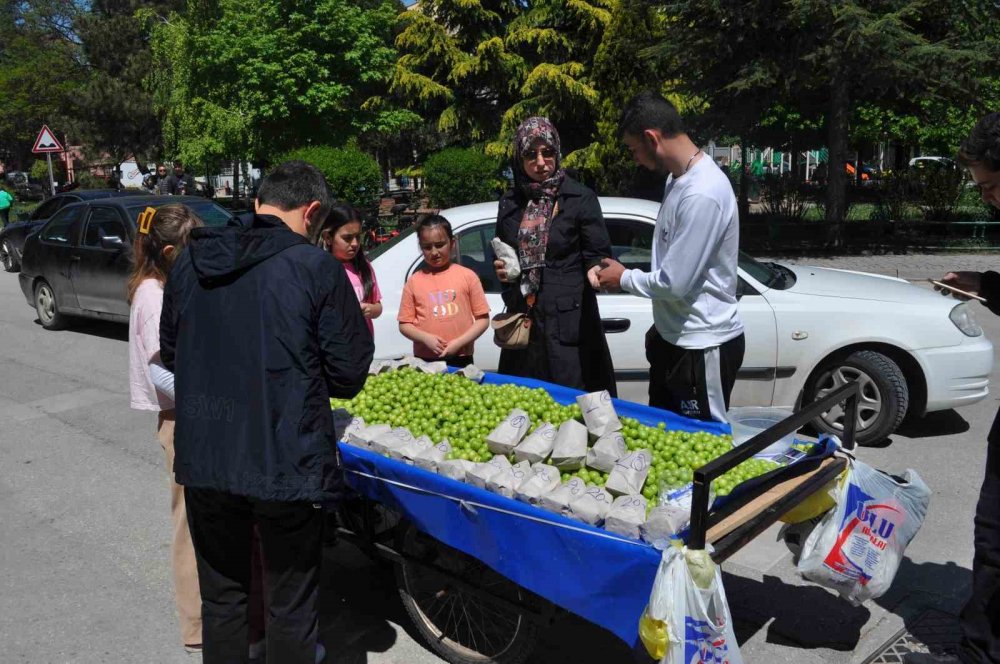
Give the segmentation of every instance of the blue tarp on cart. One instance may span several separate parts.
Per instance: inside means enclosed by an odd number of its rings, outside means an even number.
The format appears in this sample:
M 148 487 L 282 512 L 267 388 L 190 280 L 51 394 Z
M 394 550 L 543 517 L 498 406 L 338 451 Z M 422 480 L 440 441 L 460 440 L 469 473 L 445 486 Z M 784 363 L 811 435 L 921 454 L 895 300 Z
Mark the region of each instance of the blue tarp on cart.
M 401 513 L 423 531 L 447 545 L 479 559 L 499 573 L 557 605 L 611 631 L 631 647 L 638 645 L 638 621 L 646 604 L 660 559 L 660 552 L 654 548 L 502 496 L 345 444 L 341 448 L 347 481 L 358 492 Z M 614 406 L 620 416 L 631 417 L 653 427 L 662 421 L 673 430 L 729 433 L 728 425 L 695 421 L 663 410 L 615 399 Z M 542 387 L 560 404 L 571 404 L 581 392 L 539 381 L 487 373 L 485 384 L 513 383 L 532 388 Z

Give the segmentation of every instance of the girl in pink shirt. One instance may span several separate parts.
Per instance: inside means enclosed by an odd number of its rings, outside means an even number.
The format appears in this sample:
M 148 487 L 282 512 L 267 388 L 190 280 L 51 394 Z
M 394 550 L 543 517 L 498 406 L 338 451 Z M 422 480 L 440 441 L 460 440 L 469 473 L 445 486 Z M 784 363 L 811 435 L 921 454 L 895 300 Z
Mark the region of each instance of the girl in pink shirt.
M 139 217 L 133 257 L 134 267 L 127 285 L 127 294 L 130 305 L 129 348 L 129 364 L 131 408 L 158 413 L 157 437 L 164 452 L 171 485 L 171 498 L 173 529 L 172 554 L 176 601 L 180 619 L 182 642 L 189 652 L 200 652 L 202 640 L 201 601 L 194 550 L 187 522 L 183 488 L 173 480 L 174 428 L 173 376 L 159 361 L 159 326 L 163 297 L 163 286 L 173 261 L 187 242 L 191 230 L 202 225 L 202 221 L 184 204 L 172 204 L 156 208 L 148 208 Z
M 365 256 L 361 242 L 362 225 L 361 216 L 355 207 L 347 203 L 339 203 L 333 206 L 325 221 L 315 233 L 316 243 L 334 256 L 344 268 L 357 296 L 370 333 L 373 333 L 373 320 L 382 314 L 381 295 L 372 265 Z

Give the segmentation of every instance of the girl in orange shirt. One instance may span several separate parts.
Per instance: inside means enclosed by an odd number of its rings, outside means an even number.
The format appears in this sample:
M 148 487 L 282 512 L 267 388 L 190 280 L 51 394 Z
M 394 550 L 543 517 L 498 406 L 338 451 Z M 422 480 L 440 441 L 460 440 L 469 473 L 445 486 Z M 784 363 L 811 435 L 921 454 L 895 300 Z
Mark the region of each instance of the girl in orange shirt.
M 477 275 L 472 270 L 450 262 L 456 243 L 450 223 L 441 215 L 432 215 L 419 222 L 417 229 L 418 239 L 425 263 L 408 280 L 404 287 L 397 318 L 400 332 L 414 343 L 414 356 L 427 361 L 446 361 L 450 366 L 463 367 L 473 363 L 474 342 L 486 331 L 489 324 L 489 306 Z

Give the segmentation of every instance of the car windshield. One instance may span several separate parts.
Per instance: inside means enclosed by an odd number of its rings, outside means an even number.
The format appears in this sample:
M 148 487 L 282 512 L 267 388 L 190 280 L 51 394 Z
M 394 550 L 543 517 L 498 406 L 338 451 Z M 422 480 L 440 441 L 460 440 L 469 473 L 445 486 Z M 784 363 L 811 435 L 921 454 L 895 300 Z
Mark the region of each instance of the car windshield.
M 414 224 L 403 230 L 396 236 L 374 247 L 369 250 L 365 249 L 365 254 L 369 260 L 373 260 L 400 242 L 405 238 L 414 233 L 416 229 L 416 225 Z
M 192 210 L 203 221 L 206 226 L 224 226 L 233 216 L 230 212 L 218 205 L 209 201 L 185 202 L 184 204 Z M 137 206 L 128 208 L 129 215 L 134 223 L 137 223 L 139 215 L 149 206 Z M 169 204 L 169 199 L 158 203 L 152 207 L 159 207 Z
M 761 262 L 756 260 L 743 252 L 740 252 L 738 261 L 741 268 L 754 279 L 766 287 L 778 290 L 784 290 L 789 288 L 794 284 L 796 279 L 793 271 L 783 265 L 773 262 Z

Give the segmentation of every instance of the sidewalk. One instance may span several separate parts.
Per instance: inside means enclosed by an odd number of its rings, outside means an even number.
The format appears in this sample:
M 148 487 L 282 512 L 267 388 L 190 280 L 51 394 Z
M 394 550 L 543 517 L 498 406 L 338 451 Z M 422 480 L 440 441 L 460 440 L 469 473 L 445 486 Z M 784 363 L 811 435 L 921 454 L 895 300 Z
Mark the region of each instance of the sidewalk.
M 949 271 L 958 270 L 983 271 L 992 270 L 1000 270 L 1000 254 L 908 254 L 906 255 L 869 255 L 829 257 L 765 258 L 756 258 L 762 261 L 774 260 L 781 263 L 858 271 L 897 277 L 913 281 L 931 278 L 939 278 Z

